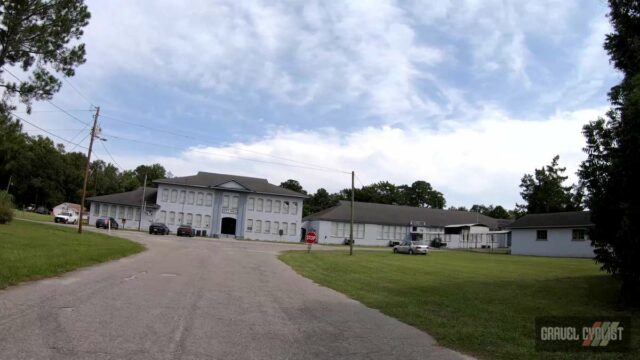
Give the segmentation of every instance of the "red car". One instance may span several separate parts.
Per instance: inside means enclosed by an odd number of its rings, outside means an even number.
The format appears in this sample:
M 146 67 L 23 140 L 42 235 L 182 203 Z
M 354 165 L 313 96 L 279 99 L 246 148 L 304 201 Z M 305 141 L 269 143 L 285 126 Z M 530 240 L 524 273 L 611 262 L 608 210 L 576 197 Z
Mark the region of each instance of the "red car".
M 186 236 L 193 237 L 195 234 L 195 232 L 191 225 L 180 225 L 177 230 L 176 235 L 179 236 Z

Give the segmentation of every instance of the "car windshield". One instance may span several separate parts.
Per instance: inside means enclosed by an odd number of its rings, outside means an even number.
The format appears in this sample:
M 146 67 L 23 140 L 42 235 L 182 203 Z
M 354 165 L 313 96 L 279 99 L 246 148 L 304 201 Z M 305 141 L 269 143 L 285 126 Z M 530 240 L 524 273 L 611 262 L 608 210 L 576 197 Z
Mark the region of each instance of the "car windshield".
M 153 223 L 152 226 L 165 226 L 165 224 L 163 223 Z

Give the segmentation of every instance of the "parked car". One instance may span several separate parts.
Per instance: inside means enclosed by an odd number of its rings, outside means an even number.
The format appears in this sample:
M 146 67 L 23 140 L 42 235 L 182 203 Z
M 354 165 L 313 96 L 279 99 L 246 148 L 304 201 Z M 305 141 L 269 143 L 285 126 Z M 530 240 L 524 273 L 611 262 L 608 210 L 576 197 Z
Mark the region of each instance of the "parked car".
M 426 243 L 422 242 L 403 241 L 402 243 L 393 247 L 393 252 L 396 253 L 418 254 L 422 254 L 427 255 L 429 251 L 429 247 Z
M 195 232 L 191 225 L 180 225 L 177 230 L 176 235 L 179 236 L 186 236 L 193 237 L 195 234 Z
M 25 210 L 28 212 L 33 212 L 37 209 L 36 208 L 35 204 L 29 204 L 31 205 L 27 206 Z
M 96 220 L 96 228 L 101 228 L 108 229 L 110 225 L 110 227 L 117 230 L 119 227 L 119 225 L 116 220 L 112 217 L 101 217 Z
M 149 227 L 149 234 L 155 234 L 168 235 L 170 231 L 168 227 L 163 223 L 152 223 Z
M 49 215 L 49 210 L 45 207 L 44 206 L 40 206 L 36 208 L 35 212 L 39 214 Z
M 78 222 L 78 217 L 75 213 L 69 212 L 62 212 L 60 213 L 54 217 L 54 222 L 58 223 L 71 224 L 77 224 Z

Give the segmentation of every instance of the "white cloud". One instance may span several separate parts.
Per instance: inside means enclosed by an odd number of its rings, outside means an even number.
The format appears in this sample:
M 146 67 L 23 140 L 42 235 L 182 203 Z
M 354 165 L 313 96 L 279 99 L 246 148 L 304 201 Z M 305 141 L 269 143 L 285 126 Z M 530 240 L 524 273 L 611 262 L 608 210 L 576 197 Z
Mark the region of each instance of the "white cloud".
M 350 186 L 350 175 L 341 173 L 275 165 L 238 159 L 249 158 L 268 162 L 287 163 L 283 158 L 345 171 L 355 170 L 358 177 L 365 184 L 386 180 L 397 184 L 408 183 L 421 179 L 427 180 L 444 193 L 450 204 L 469 205 L 474 203 L 499 204 L 510 207 L 520 200 L 518 186 L 522 175 L 549 163 L 554 155 L 559 154 L 561 166 L 566 166 L 570 181 L 576 181 L 575 170 L 584 157 L 581 150 L 584 144 L 581 129 L 584 124 L 602 114 L 606 109 L 590 109 L 568 113 L 559 113 L 547 119 L 528 121 L 509 118 L 499 112 L 488 110 L 473 124 L 450 122 L 444 130 L 421 128 L 406 130 L 389 127 L 369 127 L 350 133 L 344 133 L 332 128 L 300 132 L 281 129 L 264 138 L 251 142 L 230 144 L 225 146 L 195 146 L 173 157 L 144 158 L 146 162 L 157 161 L 177 175 L 186 175 L 201 171 L 218 172 L 263 177 L 275 184 L 290 178 L 298 179 L 306 189 L 313 191 L 322 186 L 333 192 Z M 140 158 L 129 157 L 123 165 L 132 167 L 140 163 Z M 257 155 L 269 153 L 270 157 Z

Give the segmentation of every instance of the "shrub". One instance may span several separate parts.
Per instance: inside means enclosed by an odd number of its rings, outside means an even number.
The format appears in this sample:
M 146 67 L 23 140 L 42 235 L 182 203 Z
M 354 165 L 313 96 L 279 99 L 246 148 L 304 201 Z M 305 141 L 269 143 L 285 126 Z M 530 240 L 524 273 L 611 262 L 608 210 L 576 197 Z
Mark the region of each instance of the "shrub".
M 11 222 L 13 218 L 13 205 L 12 196 L 8 192 L 4 191 L 0 191 L 0 224 L 5 224 Z

